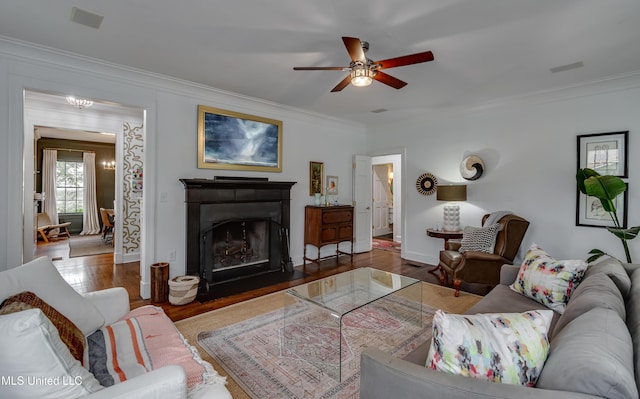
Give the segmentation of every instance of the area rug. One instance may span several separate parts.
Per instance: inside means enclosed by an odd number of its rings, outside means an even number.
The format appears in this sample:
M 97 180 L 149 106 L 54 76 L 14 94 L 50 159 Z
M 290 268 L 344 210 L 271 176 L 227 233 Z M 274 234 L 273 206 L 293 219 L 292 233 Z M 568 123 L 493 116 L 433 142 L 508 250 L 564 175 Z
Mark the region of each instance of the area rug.
M 255 298 L 175 322 L 176 327 L 190 343 L 198 348 L 203 359 L 213 364 L 214 368 L 222 375 L 227 376 L 227 389 L 231 392 L 233 399 L 250 399 L 244 388 L 238 383 L 239 377 L 228 373 L 197 341 L 197 337 L 201 332 L 219 329 L 257 317 L 283 308 L 285 298 L 284 290 Z M 426 305 L 452 313 L 463 313 L 482 298 L 477 295 L 461 292 L 457 299 L 454 295 L 454 290 L 443 286 L 422 282 L 423 301 Z
M 286 327 L 283 320 L 284 310 L 280 309 L 224 328 L 198 334 L 198 342 L 232 377 L 252 399 L 279 398 L 358 398 L 360 353 L 368 346 L 373 346 L 402 358 L 431 336 L 431 321 L 435 309 L 423 305 L 421 322 L 404 316 L 419 314 L 419 303 L 391 295 L 350 313 L 343 318 L 343 331 L 341 343 L 339 328 L 330 320 L 334 318 L 303 302 L 295 304 L 293 310 L 288 309 Z M 341 371 L 333 362 L 340 356 L 340 345 L 342 345 L 342 382 L 337 381 Z
M 110 243 L 106 244 L 102 239 L 102 237 L 99 233 L 98 235 L 74 236 L 69 238 L 69 258 L 94 255 L 109 253 L 113 253 L 114 249 Z
M 394 252 L 398 252 L 398 254 L 401 250 L 401 243 L 392 241 L 373 238 L 372 243 L 372 247 L 373 249 L 377 249 Z

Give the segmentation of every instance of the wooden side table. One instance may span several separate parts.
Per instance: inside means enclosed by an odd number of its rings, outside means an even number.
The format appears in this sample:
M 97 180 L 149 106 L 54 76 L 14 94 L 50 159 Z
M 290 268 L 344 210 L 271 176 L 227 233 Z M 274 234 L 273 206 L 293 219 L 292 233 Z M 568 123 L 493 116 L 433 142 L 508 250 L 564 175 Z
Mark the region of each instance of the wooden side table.
M 432 229 L 427 229 L 426 232 L 429 237 L 440 238 L 444 239 L 444 250 L 447 250 L 447 244 L 450 239 L 461 239 L 463 236 L 463 230 L 453 231 L 438 230 Z M 428 271 L 439 279 L 441 285 L 446 285 L 446 273 L 439 264 L 432 269 Z M 439 275 L 435 273 L 438 271 Z
M 447 249 L 447 244 L 450 239 L 461 239 L 463 236 L 463 230 L 452 231 L 438 230 L 431 229 L 427 229 L 427 234 L 429 237 L 440 238 L 444 239 L 444 248 Z

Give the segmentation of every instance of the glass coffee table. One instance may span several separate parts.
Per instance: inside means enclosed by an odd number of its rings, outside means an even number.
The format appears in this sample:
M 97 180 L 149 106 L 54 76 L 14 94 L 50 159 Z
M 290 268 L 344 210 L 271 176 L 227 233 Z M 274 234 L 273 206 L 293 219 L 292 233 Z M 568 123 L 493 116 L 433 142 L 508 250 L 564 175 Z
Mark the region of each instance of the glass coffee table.
M 419 280 L 371 268 L 360 268 L 297 286 L 286 291 L 284 314 L 284 347 L 296 355 L 312 364 L 322 372 L 339 381 L 343 379 L 343 362 L 346 357 L 347 346 L 344 334 L 348 325 L 358 324 L 358 328 L 371 328 L 371 334 L 375 334 L 376 316 L 365 307 L 376 306 L 384 308 L 384 317 L 391 317 L 404 322 L 409 322 L 422 327 L 422 287 Z M 360 319 L 372 315 L 371 320 L 346 323 L 351 317 Z M 301 318 L 301 309 L 311 310 Z M 404 302 L 412 306 L 403 306 Z

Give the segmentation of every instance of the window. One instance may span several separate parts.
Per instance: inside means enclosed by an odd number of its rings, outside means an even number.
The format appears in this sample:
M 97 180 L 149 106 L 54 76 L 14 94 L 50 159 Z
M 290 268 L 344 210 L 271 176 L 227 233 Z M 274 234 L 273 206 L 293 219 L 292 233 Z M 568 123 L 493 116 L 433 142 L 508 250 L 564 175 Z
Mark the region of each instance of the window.
M 58 213 L 83 213 L 83 163 L 75 161 L 57 161 L 56 176 L 56 200 Z

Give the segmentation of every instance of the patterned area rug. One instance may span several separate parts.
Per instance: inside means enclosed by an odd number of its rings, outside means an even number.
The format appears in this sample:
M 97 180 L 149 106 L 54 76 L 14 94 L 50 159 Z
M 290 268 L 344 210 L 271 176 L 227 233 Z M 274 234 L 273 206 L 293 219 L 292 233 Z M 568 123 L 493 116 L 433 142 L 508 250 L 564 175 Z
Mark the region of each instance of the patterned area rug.
M 373 238 L 372 243 L 372 248 L 375 249 L 386 250 L 384 251 L 400 252 L 401 250 L 401 243 L 392 241 Z
M 97 235 L 75 236 L 69 237 L 69 246 L 70 250 L 69 255 L 70 258 L 84 256 L 95 255 L 107 253 L 113 253 L 114 249 L 110 243 L 106 244 L 102 239 L 102 234 Z
M 343 318 L 342 382 L 330 376 L 337 374 L 336 368 L 329 360 L 339 356 L 339 331 L 337 327 L 331 327 L 323 314 L 305 303 L 300 303 L 287 313 L 287 324 L 285 328 L 283 308 L 220 329 L 199 333 L 198 344 L 210 354 L 253 399 L 280 398 L 358 398 L 360 354 L 365 347 L 374 346 L 400 357 L 410 352 L 431 335 L 431 320 L 435 310 L 425 305 L 422 310 L 422 325 L 407 315 L 417 314 L 418 304 L 405 299 L 391 296 L 355 311 Z

